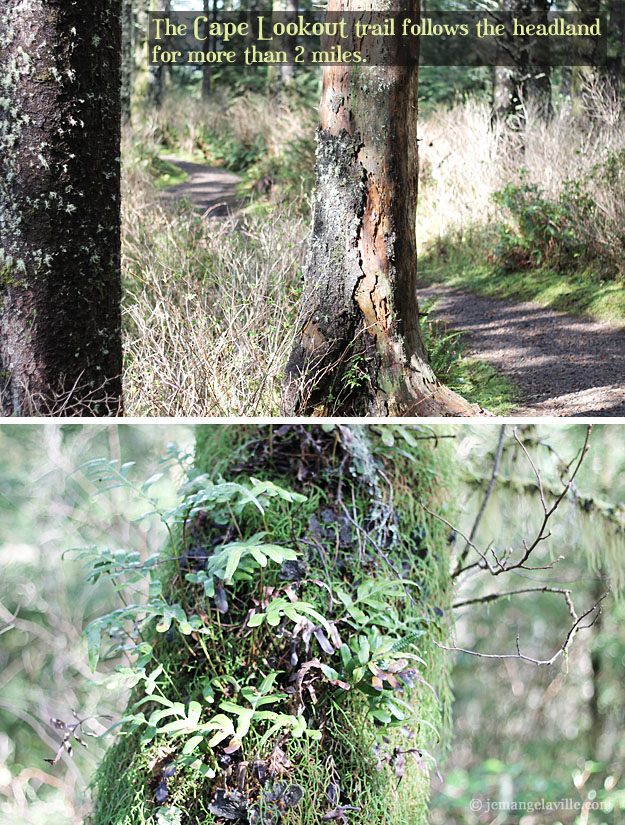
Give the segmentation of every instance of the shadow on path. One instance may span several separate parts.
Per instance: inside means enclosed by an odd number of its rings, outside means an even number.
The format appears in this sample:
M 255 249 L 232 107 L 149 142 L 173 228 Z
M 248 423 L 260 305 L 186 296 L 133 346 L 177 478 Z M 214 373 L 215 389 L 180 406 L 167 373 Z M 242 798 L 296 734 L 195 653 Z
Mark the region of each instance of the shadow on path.
M 513 304 L 437 284 L 418 288 L 419 301 L 436 298 L 432 316 L 448 320 L 450 327 L 465 330 L 471 356 L 488 362 L 499 372 L 507 377 L 523 391 L 523 405 L 510 413 L 525 416 L 625 416 L 625 326 L 569 316 L 532 303 Z
M 165 188 L 160 195 L 166 201 L 178 201 L 187 198 L 203 214 L 207 214 L 211 217 L 227 217 L 237 211 L 240 203 L 235 194 L 235 186 L 242 179 L 233 173 L 217 168 L 179 160 L 174 157 L 163 156 L 163 159 L 179 168 L 189 176 L 187 181 Z

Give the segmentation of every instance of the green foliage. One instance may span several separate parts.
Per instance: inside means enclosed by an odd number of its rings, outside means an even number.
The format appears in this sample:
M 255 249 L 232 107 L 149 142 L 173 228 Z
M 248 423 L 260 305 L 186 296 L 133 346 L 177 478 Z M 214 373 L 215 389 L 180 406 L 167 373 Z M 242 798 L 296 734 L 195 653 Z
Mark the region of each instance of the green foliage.
M 275 776 L 294 774 L 306 792 L 306 813 L 297 805 L 288 813 L 293 822 L 312 822 L 314 799 L 318 816 L 328 806 L 324 796 L 331 764 L 344 765 L 340 793 L 369 799 L 386 775 L 393 776 L 393 747 L 401 748 L 408 730 L 420 757 L 431 758 L 423 748 L 438 738 L 444 677 L 433 663 L 442 657 L 429 640 L 445 633 L 440 616 L 425 606 L 427 598 L 439 599 L 436 582 L 398 546 L 395 551 L 418 577 L 389 575 L 390 569 L 367 570 L 370 548 L 352 570 L 330 573 L 323 559 L 338 539 L 325 538 L 314 513 L 328 513 L 328 489 L 316 477 L 305 495 L 290 488 L 288 472 L 280 486 L 261 472 L 246 470 L 227 481 L 203 470 L 202 462 L 189 468 L 175 507 L 162 507 L 150 493 L 151 484 L 131 481 L 128 467 L 93 461 L 86 469 L 106 489 L 120 485 L 150 500 L 149 518 L 156 516 L 165 524 L 170 539 L 157 558 L 141 563 L 133 552 L 81 551 L 91 577 L 109 576 L 122 596 L 143 592 L 146 596 L 93 621 L 86 631 L 92 662 L 109 661 L 123 654 L 128 661 L 114 675 L 134 689 L 128 711 L 113 728 L 123 736 L 112 751 L 121 755 L 128 746 L 138 751 L 132 767 L 145 777 L 133 779 L 143 788 L 149 782 L 139 754 L 165 752 L 175 771 L 168 800 L 183 810 L 183 824 L 205 805 L 217 807 L 208 790 L 223 781 L 221 760 L 227 757 L 247 767 L 246 800 L 259 792 L 261 802 L 271 792 L 253 775 L 252 764 L 272 765 L 277 752 L 289 767 L 270 768 Z M 218 439 L 206 431 L 199 437 L 199 450 L 215 468 L 231 464 L 249 453 L 249 438 L 255 428 L 223 428 Z M 108 805 L 107 762 L 101 769 L 94 825 L 130 823 L 129 812 L 140 793 L 146 822 L 153 822 L 145 790 L 129 791 L 130 798 L 113 811 Z M 376 439 L 378 460 L 414 461 L 421 443 L 383 430 L 385 437 Z M 205 784 L 201 799 L 176 796 L 179 778 L 188 774 Z M 373 516 L 357 482 L 354 521 L 364 524 Z M 426 782 L 426 762 L 407 771 L 405 787 Z M 328 547 L 315 560 L 302 538 L 309 531 Z M 350 721 L 340 723 L 348 738 L 344 743 L 333 721 L 338 713 Z M 170 450 L 164 465 L 180 466 L 176 450 Z M 336 518 L 336 536 L 354 526 Z M 336 436 L 331 428 L 318 435 L 331 445 Z M 370 820 L 363 808 L 362 819 L 354 814 L 354 824 Z M 354 758 L 362 765 L 350 780 Z M 421 822 L 414 813 L 399 821 Z M 317 759 L 320 775 L 310 780 Z M 208 441 L 217 448 L 213 456 L 206 448 Z
M 437 300 L 433 299 L 420 305 L 421 327 L 426 350 L 433 370 L 439 381 L 459 393 L 470 402 L 479 404 L 483 408 L 499 415 L 505 414 L 519 401 L 520 393 L 516 387 L 487 363 L 467 357 L 465 353 L 466 347 L 464 332 L 457 330 L 449 330 L 446 320 L 429 317 Z
M 549 197 L 539 185 L 524 181 L 525 173 L 522 169 L 519 183 L 510 183 L 492 195 L 492 199 L 512 220 L 512 225 L 504 224 L 500 226 L 497 240 L 488 253 L 489 259 L 497 269 L 505 273 L 548 265 L 563 274 L 598 257 L 602 263 L 602 274 L 620 279 L 624 273 L 622 264 L 624 244 L 620 222 L 621 210 L 618 204 L 616 214 L 610 215 L 601 209 L 590 192 L 597 187 L 619 191 L 625 174 L 625 149 L 617 152 L 609 152 L 605 160 L 595 165 L 585 177 L 565 181 L 557 197 Z M 592 223 L 601 226 L 603 236 L 612 238 L 612 243 L 601 242 L 588 228 Z
M 274 190 L 271 194 L 274 200 L 278 197 L 292 202 L 300 213 L 309 214 L 309 197 L 313 190 L 314 184 L 315 141 L 312 129 L 310 135 L 295 138 L 284 143 L 279 154 L 265 155 L 259 158 L 245 169 L 243 181 L 239 188 L 240 193 L 257 198 Z
M 547 198 L 539 185 L 526 183 L 510 184 L 493 195 L 493 201 L 511 215 L 517 229 L 516 234 L 507 226 L 501 227 L 499 244 L 491 250 L 491 260 L 498 266 L 509 272 L 528 267 L 538 267 L 547 262 L 558 269 L 563 269 L 587 254 L 588 250 L 580 239 L 579 228 L 579 218 L 588 216 L 593 207 L 592 199 L 582 191 L 580 181 L 568 182 L 556 201 Z
M 419 94 L 422 107 L 427 111 L 429 106 L 439 106 L 444 103 L 454 103 L 458 97 L 469 94 L 485 99 L 490 93 L 490 70 L 486 67 L 471 68 L 458 66 L 421 66 L 419 72 Z

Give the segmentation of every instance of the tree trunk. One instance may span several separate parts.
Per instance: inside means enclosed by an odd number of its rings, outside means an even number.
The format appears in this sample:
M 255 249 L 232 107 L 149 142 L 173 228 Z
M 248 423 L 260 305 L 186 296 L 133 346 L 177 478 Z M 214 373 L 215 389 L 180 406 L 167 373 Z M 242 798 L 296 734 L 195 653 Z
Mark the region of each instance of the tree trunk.
M 0 284 L 0 404 L 3 415 L 58 414 L 113 415 L 121 412 L 120 149 L 120 92 L 121 0 L 95 0 L 89 3 L 69 4 L 61 0 L 5 0 L 0 13 L 0 64 L 2 68 L 4 102 L 0 101 Z
M 235 712 L 253 696 L 265 695 L 258 709 L 285 716 L 272 732 L 260 713 L 240 735 L 230 733 L 211 745 L 212 732 L 195 743 L 195 755 L 215 773 L 196 774 L 183 757 L 186 735 L 155 734 L 143 725 L 110 749 L 96 781 L 94 825 L 123 825 L 140 820 L 152 824 L 157 803 L 177 806 L 181 825 L 190 825 L 236 806 L 230 818 L 244 824 L 271 825 L 292 821 L 329 822 L 348 811 L 350 825 L 426 823 L 430 768 L 425 756 L 444 724 L 448 698 L 445 654 L 435 645 L 447 637 L 450 594 L 448 530 L 419 507 L 418 501 L 438 507 L 446 496 L 447 451 L 436 439 L 406 442 L 397 427 L 298 426 L 202 426 L 197 429 L 194 490 L 215 490 L 214 483 L 240 487 L 254 491 L 263 513 L 253 503 L 241 511 L 233 499 L 215 508 L 208 498 L 180 528 L 179 562 L 168 582 L 162 565 L 157 573 L 169 606 L 184 605 L 185 613 L 202 619 L 204 635 L 159 634 L 143 623 L 140 638 L 152 646 L 146 670 L 154 674 L 156 699 L 198 704 L 202 721 Z M 210 560 L 230 541 L 255 541 L 274 547 L 264 565 L 233 572 L 215 585 L 214 597 L 207 596 L 201 578 L 212 577 Z M 252 616 L 269 611 L 277 598 L 301 616 L 253 625 Z M 129 711 L 161 709 L 139 683 L 130 702 Z M 289 787 L 301 799 L 295 818 L 287 818 Z M 251 478 L 280 486 L 290 499 L 270 490 L 269 498 Z M 298 555 L 286 563 L 272 561 L 272 555 L 288 548 Z M 395 701 L 398 720 L 407 711 L 402 727 L 389 725 Z M 282 794 L 286 804 L 271 810 L 277 794 Z M 174 765 L 165 781 L 160 777 L 167 766 Z M 300 734 L 290 723 L 299 718 Z
M 151 105 L 156 108 L 161 108 L 165 86 L 166 70 L 168 71 L 171 79 L 171 66 L 166 67 L 163 63 L 151 64 L 148 56 L 148 99 Z M 159 2 L 156 0 L 148 0 L 148 8 L 151 10 L 159 10 L 161 6 L 166 16 L 171 10 L 171 0 L 165 0 L 165 2 Z M 167 37 L 163 48 L 167 49 Z
M 342 415 L 471 415 L 471 405 L 438 383 L 429 365 L 420 329 L 416 289 L 417 269 L 415 231 L 418 168 L 417 153 L 417 67 L 332 65 L 324 67 L 319 129 L 317 133 L 316 184 L 312 237 L 304 272 L 304 293 L 298 322 L 296 343 L 287 366 L 281 407 L 285 414 Z M 357 7 L 353 0 L 332 0 L 328 11 L 354 11 Z M 413 0 L 406 11 L 413 20 L 418 18 L 419 0 Z M 399 9 L 395 0 L 388 0 L 385 11 Z
M 134 62 L 135 44 L 134 40 L 135 30 L 135 24 L 133 6 L 133 0 L 122 0 L 122 76 L 121 99 L 121 117 L 123 125 L 131 120 L 131 108 L 135 69 Z
M 285 37 L 284 47 L 290 63 L 282 64 L 281 69 L 281 78 L 283 86 L 288 86 L 293 80 L 295 76 L 295 51 L 293 38 Z M 286 0 L 286 17 L 288 21 L 295 21 L 297 18 L 298 4 L 298 0 Z
M 212 92 L 212 83 L 211 76 L 212 66 L 206 62 L 202 69 L 202 80 L 201 95 L 202 99 L 206 101 L 210 99 Z M 204 51 L 206 55 L 211 49 L 210 37 L 209 35 L 211 15 L 210 10 L 210 0 L 203 0 L 203 11 L 207 21 L 205 25 L 204 35 L 206 39 L 204 42 Z
M 527 71 L 527 80 L 524 87 L 524 93 L 530 104 L 541 119 L 547 121 L 552 117 L 553 111 L 551 96 L 551 70 L 549 56 L 549 46 L 548 39 L 534 38 L 533 48 L 530 53 L 530 64 Z M 531 7 L 532 20 L 540 25 L 548 26 L 548 16 L 550 5 L 550 0 L 534 0 Z
M 524 121 L 526 104 L 533 107 L 541 119 L 547 120 L 552 116 L 551 93 L 551 71 L 549 63 L 548 42 L 543 43 L 541 39 L 513 35 L 509 22 L 514 17 L 522 23 L 530 22 L 548 25 L 549 0 L 502 0 L 501 9 L 507 16 L 509 29 L 498 45 L 499 55 L 509 57 L 506 63 L 495 68 L 493 79 L 492 104 L 493 117 L 505 119 L 514 116 Z

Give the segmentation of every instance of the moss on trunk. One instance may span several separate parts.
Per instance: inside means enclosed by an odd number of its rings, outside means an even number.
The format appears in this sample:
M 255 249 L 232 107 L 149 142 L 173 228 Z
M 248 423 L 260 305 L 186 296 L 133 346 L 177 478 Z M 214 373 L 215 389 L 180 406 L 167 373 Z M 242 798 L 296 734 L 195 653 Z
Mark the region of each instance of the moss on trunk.
M 186 739 L 139 728 L 111 748 L 97 776 L 93 825 L 134 825 L 157 822 L 157 812 L 186 823 L 223 821 L 219 814 L 226 802 L 239 808 L 238 822 L 319 824 L 324 814 L 344 808 L 351 825 L 421 825 L 426 819 L 430 770 L 434 769 L 426 754 L 446 725 L 448 708 L 446 660 L 435 642 L 446 637 L 449 611 L 448 538 L 443 527 L 424 512 L 418 500 L 439 508 L 447 498 L 450 470 L 445 448 L 431 440 L 416 440 L 424 433 L 399 427 L 198 426 L 194 489 L 210 489 L 210 478 L 247 485 L 268 480 L 297 495 L 269 497 L 262 514 L 253 506 L 219 518 L 197 509 L 183 527 L 183 573 L 196 578 L 231 536 L 246 540 L 262 531 L 274 547 L 295 549 L 298 560 L 256 568 L 253 574 L 219 582 L 212 597 L 173 568 L 166 583 L 169 601 L 184 604 L 186 613 L 198 615 L 207 633 L 205 651 L 199 635 L 150 634 L 155 653 L 149 668 L 165 668 L 157 683 L 171 698 L 186 705 L 199 701 L 202 721 L 235 712 L 260 692 L 266 697 L 262 708 L 291 718 L 269 733 L 270 719 L 253 718 L 249 732 L 229 734 L 211 747 L 205 738 L 196 748 L 216 776 L 204 776 L 179 760 Z M 146 713 L 161 707 L 137 687 L 129 707 Z M 275 625 L 249 618 L 269 613 L 279 598 L 286 599 L 286 609 Z M 164 767 L 177 764 L 175 775 L 164 779 Z M 299 611 L 301 621 L 292 622 L 287 610 Z M 303 790 L 303 800 L 291 804 Z

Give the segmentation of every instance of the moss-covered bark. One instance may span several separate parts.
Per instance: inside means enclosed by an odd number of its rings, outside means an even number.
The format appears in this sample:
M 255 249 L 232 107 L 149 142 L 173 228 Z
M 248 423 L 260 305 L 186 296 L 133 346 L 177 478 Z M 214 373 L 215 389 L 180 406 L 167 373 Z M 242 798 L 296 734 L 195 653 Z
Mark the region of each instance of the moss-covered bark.
M 69 3 L 64 0 L 5 0 L 0 10 L 0 402 L 3 415 L 47 414 L 118 414 L 121 400 L 120 151 L 120 0 L 94 0 L 88 3 Z
M 443 527 L 424 513 L 418 500 L 440 508 L 447 497 L 449 469 L 445 448 L 430 440 L 415 440 L 421 433 L 390 427 L 316 427 L 303 425 L 226 427 L 222 425 L 197 428 L 196 469 L 213 479 L 248 484 L 251 477 L 305 495 L 306 499 L 268 504 L 262 517 L 252 506 L 244 515 L 215 520 L 197 511 L 184 527 L 183 570 L 198 571 L 231 534 L 247 538 L 263 530 L 266 542 L 297 549 L 298 561 L 261 568 L 261 578 L 221 584 L 212 599 L 173 571 L 169 593 L 170 603 L 181 600 L 187 613 L 197 613 L 215 634 L 204 655 L 198 636 L 151 637 L 156 655 L 149 668 L 163 665 L 162 687 L 173 700 L 201 702 L 203 721 L 234 703 L 244 704 L 245 690 L 257 691 L 268 674 L 276 674 L 265 709 L 295 716 L 318 735 L 308 736 L 287 725 L 262 739 L 269 723 L 255 721 L 245 737 L 229 736 L 213 747 L 201 743 L 202 759 L 215 767 L 215 776 L 205 778 L 179 761 L 185 739 L 135 733 L 112 746 L 98 775 L 93 825 L 153 825 L 159 812 L 183 823 L 218 823 L 226 820 L 220 811 L 236 808 L 231 822 L 315 824 L 343 809 L 352 825 L 425 825 L 430 771 L 434 769 L 426 754 L 446 723 L 448 693 L 445 658 L 434 642 L 446 637 L 449 610 L 448 538 Z M 314 621 L 293 624 L 285 614 L 278 625 L 251 627 L 253 616 L 284 596 L 294 608 L 309 603 L 329 622 L 329 629 Z M 373 712 L 383 687 L 406 719 Z M 387 660 L 373 655 L 378 636 L 394 640 L 393 653 L 407 658 Z M 357 649 L 363 676 L 357 677 L 344 663 Z M 136 689 L 130 706 L 150 714 L 142 690 Z M 163 799 L 164 768 L 178 765 L 165 784 L 167 793 Z M 360 607 L 347 608 L 349 595 Z M 193 483 L 207 485 L 206 475 Z M 303 800 L 290 804 L 303 790 Z
M 416 288 L 417 265 L 415 231 L 418 174 L 417 137 L 418 76 L 416 66 L 332 65 L 324 67 L 316 162 L 316 186 L 312 235 L 304 276 L 304 291 L 295 346 L 287 365 L 281 408 L 285 414 L 344 415 L 465 415 L 476 412 L 463 399 L 439 385 L 428 363 L 420 328 Z M 335 12 L 353 12 L 366 7 L 355 0 L 333 0 L 327 10 Z M 419 1 L 400 5 L 413 20 L 419 17 Z M 401 7 L 397 0 L 387 0 L 379 10 L 395 11 Z M 400 48 L 398 37 L 389 48 Z M 391 53 L 386 62 L 392 64 L 395 56 Z

